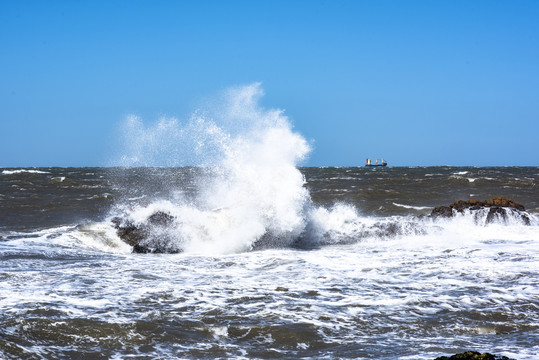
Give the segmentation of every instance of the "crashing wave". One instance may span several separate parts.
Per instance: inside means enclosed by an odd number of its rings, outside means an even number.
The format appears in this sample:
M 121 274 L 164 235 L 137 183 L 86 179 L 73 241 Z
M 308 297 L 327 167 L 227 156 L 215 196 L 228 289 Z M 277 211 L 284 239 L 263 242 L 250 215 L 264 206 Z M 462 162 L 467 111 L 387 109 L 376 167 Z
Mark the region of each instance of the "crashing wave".
M 149 207 L 141 207 L 134 211 L 112 219 L 117 235 L 137 253 L 176 253 L 186 251 L 197 251 L 225 253 L 258 250 L 266 248 L 287 247 L 310 248 L 326 245 L 347 244 L 355 243 L 367 239 L 385 239 L 408 236 L 422 236 L 447 231 L 451 233 L 456 228 L 484 227 L 491 226 L 537 226 L 539 222 L 536 216 L 520 209 L 494 206 L 487 207 L 465 208 L 460 211 L 452 209 L 452 215 L 439 215 L 440 207 L 435 208 L 431 215 L 381 218 L 360 216 L 355 207 L 344 204 L 338 204 L 329 209 L 312 205 L 304 210 L 303 217 L 305 225 L 299 231 L 284 231 L 267 226 L 263 226 L 254 231 L 246 231 L 235 219 L 238 209 L 226 208 L 203 211 L 191 206 L 178 207 L 169 202 L 161 202 Z M 244 222 L 243 226 L 256 226 L 261 224 Z M 254 237 L 232 238 L 241 234 Z
M 261 108 L 258 103 L 263 94 L 259 83 L 228 90 L 216 110 L 196 113 L 184 125 L 176 119 L 163 119 L 153 126 L 145 127 L 138 118 L 130 117 L 127 122 L 128 146 L 121 161 L 124 166 L 153 166 L 157 165 L 178 166 L 193 165 L 206 169 L 195 177 L 196 195 L 187 199 L 181 197 L 154 201 L 135 208 L 119 205 L 120 210 L 111 216 L 113 225 L 119 237 L 137 252 L 177 253 L 183 251 L 205 253 L 235 253 L 257 249 L 281 247 L 310 247 L 323 245 L 352 243 L 367 238 L 383 238 L 399 236 L 421 236 L 437 227 L 433 219 L 438 216 L 377 218 L 361 217 L 353 205 L 338 204 L 329 209 L 315 206 L 305 185 L 305 179 L 298 167 L 310 151 L 309 143 L 295 131 L 282 110 Z M 519 216 L 524 223 L 531 218 L 522 210 L 500 206 L 478 211 L 468 208 L 477 219 L 486 219 L 483 223 L 501 222 Z

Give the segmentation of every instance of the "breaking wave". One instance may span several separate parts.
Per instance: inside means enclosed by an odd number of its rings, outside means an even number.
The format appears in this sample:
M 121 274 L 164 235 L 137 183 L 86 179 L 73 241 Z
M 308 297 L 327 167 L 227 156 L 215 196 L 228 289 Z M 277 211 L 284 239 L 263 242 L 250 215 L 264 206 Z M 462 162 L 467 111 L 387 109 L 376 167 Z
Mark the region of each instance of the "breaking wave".
M 305 178 L 297 168 L 310 152 L 309 142 L 294 130 L 289 120 L 282 110 L 264 108 L 258 104 L 263 94 L 259 83 L 227 90 L 210 110 L 196 111 L 186 123 L 174 118 L 163 118 L 153 125 L 146 127 L 140 118 L 133 116 L 128 117 L 125 124 L 125 143 L 119 164 L 123 166 L 194 166 L 201 169 L 194 180 L 196 191 L 194 196 L 186 196 L 181 188 L 171 192 L 174 196 L 158 198 L 134 206 L 130 203 L 118 203 L 110 217 L 115 219 L 120 226 L 144 228 L 145 235 L 141 245 L 149 249 L 158 248 L 165 252 L 234 253 L 269 247 L 313 246 L 356 242 L 360 239 L 423 235 L 437 233 L 441 227 L 453 228 L 456 223 L 473 227 L 481 224 L 482 215 L 465 215 L 463 219 L 441 222 L 414 216 L 381 218 L 361 216 L 353 205 L 337 204 L 328 208 L 314 205 L 305 184 Z M 166 216 L 168 220 L 151 222 L 156 213 Z M 511 216 L 510 225 L 521 226 L 517 215 Z M 394 203 L 395 206 L 407 208 L 411 206 Z M 418 211 L 426 207 L 412 207 Z
M 158 199 L 148 204 L 132 209 L 121 209 L 123 217 L 138 225 L 145 222 L 151 214 L 160 211 L 173 216 L 177 220 L 159 232 L 154 238 L 167 242 L 169 247 L 176 250 L 226 253 L 249 250 L 263 238 L 276 244 L 287 245 L 305 231 L 307 210 L 310 206 L 310 196 L 304 185 L 305 179 L 297 167 L 306 157 L 310 150 L 308 142 L 300 135 L 294 131 L 283 111 L 274 109 L 267 110 L 258 105 L 263 92 L 259 83 L 227 90 L 214 110 L 195 112 L 185 124 L 173 118 L 163 118 L 153 126 L 145 127 L 140 118 L 130 116 L 125 125 L 127 138 L 120 164 L 124 166 L 175 166 L 194 165 L 205 169 L 196 180 L 197 194 L 194 199 Z

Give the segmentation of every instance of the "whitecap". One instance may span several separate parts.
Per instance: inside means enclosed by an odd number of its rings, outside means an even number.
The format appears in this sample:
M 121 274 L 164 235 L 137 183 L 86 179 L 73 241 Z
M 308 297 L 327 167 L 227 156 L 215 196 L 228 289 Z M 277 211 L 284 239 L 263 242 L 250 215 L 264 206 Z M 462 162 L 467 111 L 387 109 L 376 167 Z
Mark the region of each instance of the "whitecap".
M 64 182 L 66 178 L 67 177 L 61 176 L 59 177 L 55 177 L 51 178 L 51 181 L 56 182 Z
M 43 171 L 39 170 L 21 169 L 16 169 L 18 170 L 4 170 L 3 169 L 2 174 L 6 175 L 10 175 L 23 173 L 40 174 L 49 174 L 50 172 Z
M 400 207 L 408 209 L 421 210 L 430 209 L 433 207 L 427 206 L 416 206 L 401 204 L 393 202 L 392 204 L 398 207 Z

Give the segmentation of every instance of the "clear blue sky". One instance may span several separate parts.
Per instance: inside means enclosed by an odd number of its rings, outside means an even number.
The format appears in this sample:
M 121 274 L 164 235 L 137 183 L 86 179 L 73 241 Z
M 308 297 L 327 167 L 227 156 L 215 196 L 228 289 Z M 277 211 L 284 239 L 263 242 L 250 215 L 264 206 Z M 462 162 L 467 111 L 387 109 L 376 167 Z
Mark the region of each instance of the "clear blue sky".
M 1 1 L 0 11 L 0 166 L 105 166 L 114 151 L 118 127 L 128 114 L 137 114 L 150 123 L 163 114 L 185 120 L 202 99 L 230 86 L 261 82 L 265 93 L 263 107 L 284 109 L 297 131 L 314 144 L 307 166 L 362 166 L 366 157 L 385 157 L 391 165 L 539 165 L 539 1 L 274 1 Z

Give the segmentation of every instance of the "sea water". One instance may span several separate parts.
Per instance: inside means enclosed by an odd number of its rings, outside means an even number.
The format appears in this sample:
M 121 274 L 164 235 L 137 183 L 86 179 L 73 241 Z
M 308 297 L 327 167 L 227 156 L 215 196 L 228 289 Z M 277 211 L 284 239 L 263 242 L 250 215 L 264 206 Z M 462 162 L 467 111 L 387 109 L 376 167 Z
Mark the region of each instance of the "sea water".
M 537 167 L 465 167 L 314 168 L 300 167 L 310 151 L 310 144 L 293 128 L 282 111 L 259 107 L 260 85 L 230 89 L 213 109 L 198 111 L 185 121 L 166 117 L 149 126 L 133 115 L 125 121 L 126 143 L 113 163 L 122 166 L 99 168 L 0 168 L 0 357 L 9 359 L 124 358 L 305 358 L 429 359 L 466 350 L 485 351 L 518 359 L 536 359 L 539 352 L 539 196 Z M 116 217 L 141 225 L 155 212 L 166 212 L 176 220 L 151 241 L 164 241 L 173 254 L 136 254 L 118 236 L 111 220 Z M 503 195 L 527 206 L 530 224 L 513 215 L 487 224 L 486 213 L 464 213 L 448 219 L 432 219 L 431 208 L 461 199 L 485 199 Z

